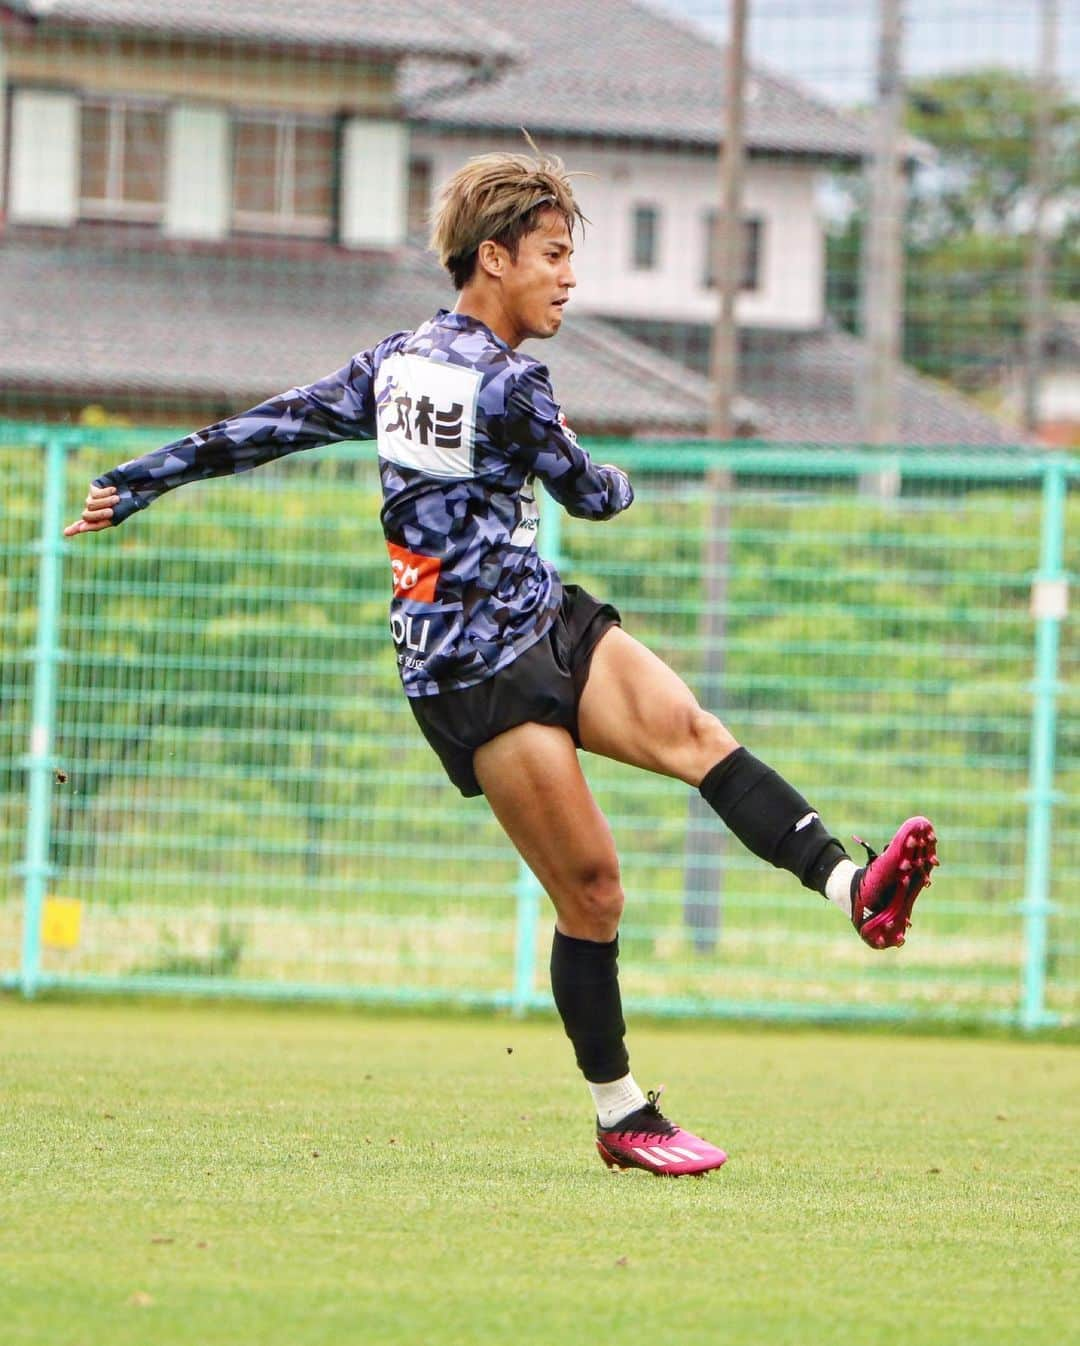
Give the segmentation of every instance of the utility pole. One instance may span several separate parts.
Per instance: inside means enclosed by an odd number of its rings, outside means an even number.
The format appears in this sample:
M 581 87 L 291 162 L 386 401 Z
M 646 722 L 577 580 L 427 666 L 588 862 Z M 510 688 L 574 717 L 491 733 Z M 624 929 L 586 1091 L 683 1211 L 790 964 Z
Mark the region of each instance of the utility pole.
M 7 60 L 5 51 L 4 28 L 0 23 L 0 166 L 7 163 L 7 142 L 6 111 L 8 99 L 7 76 Z M 3 231 L 6 212 L 4 193 L 6 173 L 0 170 L 0 232 Z
M 1023 428 L 1034 436 L 1040 423 L 1039 405 L 1046 337 L 1049 323 L 1048 285 L 1049 251 L 1046 224 L 1047 204 L 1052 191 L 1051 174 L 1051 133 L 1056 100 L 1056 69 L 1058 14 L 1058 0 L 1042 0 L 1040 53 L 1035 94 L 1036 98 L 1031 180 L 1032 218 L 1027 263 L 1027 312 L 1022 407 Z
M 871 175 L 870 214 L 862 280 L 864 337 L 868 367 L 863 384 L 863 432 L 866 442 L 874 444 L 895 443 L 899 437 L 898 384 L 902 337 L 903 231 L 905 192 L 903 161 L 899 146 L 903 114 L 902 42 L 903 32 L 902 0 L 880 0 L 880 26 L 878 47 L 876 124 Z
M 711 351 L 711 375 L 712 395 L 708 435 L 711 439 L 722 441 L 732 439 L 734 431 L 733 405 L 736 391 L 738 357 L 736 307 L 742 273 L 743 230 L 742 199 L 745 153 L 744 143 L 745 53 L 748 0 L 731 0 L 730 30 L 725 63 L 725 128 L 719 159 L 719 209 L 716 219 L 714 241 L 719 300 Z
M 725 65 L 725 122 L 719 156 L 719 202 L 713 240 L 715 270 L 719 294 L 710 361 L 711 400 L 707 436 L 717 443 L 734 438 L 738 363 L 736 306 L 742 278 L 743 246 L 742 194 L 745 156 L 744 111 L 748 0 L 731 0 L 730 26 Z M 702 550 L 702 696 L 705 703 L 719 711 L 725 654 L 729 556 L 731 472 L 714 467 L 705 473 L 706 533 Z M 724 838 L 710 807 L 693 791 L 688 808 L 684 866 L 684 921 L 698 952 L 711 953 L 719 936 Z

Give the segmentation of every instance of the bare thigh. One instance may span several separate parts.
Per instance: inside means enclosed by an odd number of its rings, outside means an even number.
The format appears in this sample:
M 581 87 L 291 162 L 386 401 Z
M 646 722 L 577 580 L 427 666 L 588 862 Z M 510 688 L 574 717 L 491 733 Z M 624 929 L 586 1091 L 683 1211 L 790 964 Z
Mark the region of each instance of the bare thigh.
M 618 860 L 610 827 L 595 801 L 581 771 L 574 743 L 566 729 L 530 723 L 515 727 L 481 746 L 474 754 L 474 770 L 494 814 L 555 905 L 558 928 L 571 937 L 607 942 L 616 935 L 623 902 Z
M 702 709 L 682 679 L 652 651 L 617 626 L 606 631 L 593 653 L 588 680 L 579 704 L 578 728 L 582 746 L 589 751 L 682 780 L 697 787 L 710 769 L 739 746 L 736 740 L 717 717 Z

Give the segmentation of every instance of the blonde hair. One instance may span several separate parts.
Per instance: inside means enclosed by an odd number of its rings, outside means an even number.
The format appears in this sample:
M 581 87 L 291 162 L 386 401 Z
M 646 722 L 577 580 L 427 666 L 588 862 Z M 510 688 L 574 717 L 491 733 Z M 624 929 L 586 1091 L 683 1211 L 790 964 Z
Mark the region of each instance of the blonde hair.
M 494 153 L 473 157 L 448 180 L 442 188 L 433 221 L 429 245 L 453 279 L 456 289 L 461 289 L 474 274 L 479 246 L 488 239 L 504 246 L 515 260 L 520 240 L 539 226 L 540 218 L 548 209 L 563 215 L 572 234 L 576 222 L 587 222 L 573 195 L 568 173 L 559 158 L 542 154 L 526 134 L 536 157 L 521 153 Z

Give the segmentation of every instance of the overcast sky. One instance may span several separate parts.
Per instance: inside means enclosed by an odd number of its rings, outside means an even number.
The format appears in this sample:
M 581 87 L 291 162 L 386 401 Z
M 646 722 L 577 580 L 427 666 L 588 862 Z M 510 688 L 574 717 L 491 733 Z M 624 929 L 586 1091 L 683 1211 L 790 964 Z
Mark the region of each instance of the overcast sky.
M 750 17 L 749 40 L 751 60 L 794 77 L 836 103 L 847 104 L 869 101 L 873 85 L 878 0 L 748 0 Z M 905 67 L 913 75 L 993 65 L 1034 71 L 1038 59 L 1040 0 L 906 0 Z M 1058 0 L 1059 26 L 1058 77 L 1071 91 L 1073 99 L 1080 98 L 1080 0 Z M 728 30 L 728 0 L 646 0 L 652 7 L 688 17 L 723 40 Z

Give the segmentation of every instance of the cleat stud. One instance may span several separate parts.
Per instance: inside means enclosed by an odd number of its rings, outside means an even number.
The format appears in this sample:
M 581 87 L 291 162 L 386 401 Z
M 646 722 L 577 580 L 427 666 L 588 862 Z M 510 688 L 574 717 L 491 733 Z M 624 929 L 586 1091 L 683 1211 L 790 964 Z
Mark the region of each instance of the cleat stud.
M 913 867 L 911 859 L 905 859 L 900 861 L 899 866 L 899 871 L 902 873 L 909 873 Z

